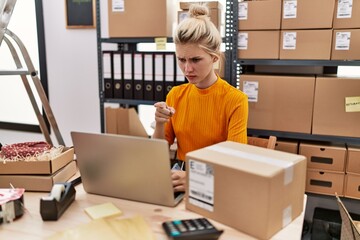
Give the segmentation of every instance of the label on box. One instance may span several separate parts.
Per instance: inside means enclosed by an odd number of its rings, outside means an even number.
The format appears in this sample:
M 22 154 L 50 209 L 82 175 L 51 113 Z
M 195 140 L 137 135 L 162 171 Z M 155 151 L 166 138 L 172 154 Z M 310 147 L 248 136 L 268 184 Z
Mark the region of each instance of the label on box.
M 336 50 L 349 50 L 350 48 L 350 44 L 351 32 L 336 32 L 335 49 Z
M 248 46 L 248 33 L 244 32 L 238 34 L 238 49 L 243 50 L 247 50 Z
M 353 2 L 352 0 L 338 0 L 337 17 L 338 18 L 351 18 L 352 14 L 352 10 Z
M 208 164 L 190 159 L 189 162 L 189 202 L 194 205 L 207 210 L 213 212 L 214 204 L 214 174 L 213 167 Z
M 283 18 L 285 19 L 296 18 L 297 16 L 297 0 L 286 0 L 284 1 L 283 14 Z
M 246 2 L 239 2 L 238 7 L 238 19 L 241 20 L 247 20 L 248 18 L 248 3 Z
M 244 81 L 243 84 L 243 91 L 248 97 L 248 102 L 258 102 L 258 89 L 259 83 L 254 81 Z
M 124 6 L 125 6 L 124 4 L 124 0 L 112 0 L 112 11 L 115 12 L 124 12 L 125 10 Z
M 296 42 L 297 32 L 284 32 L 283 35 L 283 49 L 286 50 L 295 50 L 296 48 Z
M 356 97 L 346 97 L 345 100 L 345 112 L 360 112 L 360 96 Z

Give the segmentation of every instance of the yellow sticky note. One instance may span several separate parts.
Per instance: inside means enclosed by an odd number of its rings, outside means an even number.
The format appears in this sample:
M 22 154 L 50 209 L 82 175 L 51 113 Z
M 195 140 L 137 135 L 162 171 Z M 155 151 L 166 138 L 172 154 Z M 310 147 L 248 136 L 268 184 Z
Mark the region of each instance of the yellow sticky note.
M 118 216 L 122 214 L 122 211 L 116 207 L 116 206 L 111 203 L 106 203 L 98 205 L 97 205 L 90 207 L 84 209 L 86 210 L 84 210 L 88 215 L 90 218 L 95 219 L 110 217 Z
M 164 36 L 164 38 L 155 38 L 156 48 L 156 50 L 166 50 L 166 46 L 167 40 Z
M 358 97 L 346 97 L 345 100 L 345 112 L 360 112 L 360 96 Z

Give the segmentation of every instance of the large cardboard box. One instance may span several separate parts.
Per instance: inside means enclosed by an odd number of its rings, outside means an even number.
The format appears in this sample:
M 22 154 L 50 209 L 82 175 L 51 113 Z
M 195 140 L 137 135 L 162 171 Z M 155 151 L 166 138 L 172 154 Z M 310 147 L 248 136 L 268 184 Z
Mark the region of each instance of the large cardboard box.
M 349 173 L 360 174 L 360 148 L 350 147 L 347 150 L 347 155 L 346 172 Z
M 297 141 L 291 141 L 277 140 L 275 146 L 275 150 L 291 153 L 296 154 L 298 154 L 299 142 Z
M 333 30 L 332 50 L 331 53 L 331 60 L 360 60 L 360 29 L 339 29 L 337 30 Z
M 350 78 L 332 77 L 320 76 L 316 78 L 316 82 L 314 106 L 313 121 L 312 134 L 354 137 L 360 137 L 360 129 L 359 125 L 360 121 L 360 78 Z
M 279 59 L 279 48 L 280 32 L 275 30 L 273 31 L 238 31 L 238 58 L 243 59 Z
M 134 108 L 117 108 L 105 107 L 105 111 L 106 133 L 126 135 L 145 137 L 149 137 L 144 127 L 141 122 L 137 113 Z
M 336 192 L 339 196 L 342 196 L 344 191 L 344 187 L 345 173 L 335 172 L 331 172 L 323 171 L 316 169 L 308 169 L 307 171 L 306 184 L 306 192 L 316 193 L 320 194 L 329 195 L 335 195 Z
M 345 179 L 344 196 L 346 197 L 360 199 L 360 174 L 356 174 L 348 173 L 345 175 Z
M 108 0 L 108 14 L 109 36 L 110 38 L 119 37 L 172 37 L 172 24 L 176 21 L 174 3 L 172 0 L 154 0 L 150 1 L 146 0 L 138 0 L 116 1 Z
M 309 168 L 330 171 L 345 172 L 346 150 L 345 146 L 331 146 L 315 144 L 300 143 L 299 153 L 307 158 L 307 167 Z
M 12 174 L 0 175 L 0 188 L 9 188 L 11 185 L 17 188 L 25 188 L 26 191 L 42 191 L 46 192 L 51 191 L 52 187 L 55 183 L 60 183 L 65 182 L 71 178 L 77 171 L 76 160 L 71 161 L 65 166 L 52 174 L 43 175 L 39 175 L 33 174 L 34 175 L 26 174 L 28 175 L 16 174 Z
M 248 128 L 279 131 L 306 133 L 311 133 L 312 112 L 315 83 L 315 76 L 291 76 L 250 74 L 243 74 L 240 76 L 241 88 L 248 96 L 249 102 L 249 109 Z
M 335 0 L 283 0 L 283 8 L 281 22 L 281 29 L 313 29 L 332 28 Z
M 302 156 L 228 141 L 220 143 L 191 152 L 186 155 L 187 183 L 186 200 L 185 204 L 187 209 L 230 226 L 259 239 L 268 239 L 302 213 L 305 187 L 306 159 Z
M 331 54 L 332 30 L 282 30 L 280 36 L 280 48 L 279 46 L 280 53 L 279 55 L 280 59 L 290 59 L 317 60 L 329 60 Z
M 7 161 L 0 164 L 0 174 L 50 174 L 54 173 L 66 165 L 74 159 L 74 149 L 66 147 L 61 154 L 51 159 L 42 161 Z
M 353 28 L 360 28 L 360 2 L 356 0 L 351 1 L 343 0 L 336 0 L 335 3 L 333 26 L 334 29 Z
M 239 13 L 239 30 L 276 30 L 280 29 L 281 17 L 281 0 L 263 0 L 261 1 L 243 1 L 238 3 Z
M 222 23 L 221 12 L 222 14 L 222 8 L 223 8 L 221 3 L 216 1 L 211 1 L 207 2 L 203 2 L 201 3 L 206 3 L 209 9 L 209 14 L 211 22 L 212 21 L 219 31 L 221 31 L 220 30 Z M 197 2 L 180 2 L 180 9 L 182 9 L 182 11 L 179 11 L 178 14 L 178 23 L 185 18 L 189 16 L 187 15 L 189 8 L 192 3 L 199 3 Z

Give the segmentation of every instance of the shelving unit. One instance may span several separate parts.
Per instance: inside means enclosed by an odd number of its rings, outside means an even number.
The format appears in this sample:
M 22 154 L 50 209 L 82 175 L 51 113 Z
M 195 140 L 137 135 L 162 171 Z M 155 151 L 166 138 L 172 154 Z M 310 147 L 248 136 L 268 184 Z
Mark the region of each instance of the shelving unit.
M 360 66 L 360 61 L 358 60 L 351 61 L 333 60 L 278 60 L 256 59 L 242 59 L 238 58 L 238 52 L 234 51 L 232 60 L 233 64 L 232 69 L 234 70 L 232 73 L 232 77 L 238 81 L 235 85 L 239 86 L 241 79 L 241 75 L 243 72 L 256 66 L 280 66 L 303 67 L 323 67 L 323 73 L 337 74 L 337 66 Z M 275 131 L 256 129 L 248 129 L 248 134 L 253 135 L 268 137 L 272 135 L 282 139 L 313 141 L 317 141 L 335 143 L 343 143 L 360 145 L 360 137 L 347 137 L 310 134 Z M 234 0 L 232 4 L 234 8 L 233 25 L 236 26 L 236 33 L 239 25 L 237 14 L 238 14 L 237 7 L 239 2 L 238 0 Z M 231 42 L 234 44 L 234 49 L 236 49 L 238 39 L 237 34 L 233 34 L 233 38 Z
M 105 38 L 101 36 L 101 29 L 100 0 L 96 0 L 96 19 L 97 41 L 98 63 L 98 68 L 100 111 L 101 132 L 105 132 L 105 103 L 111 103 L 118 104 L 121 106 L 136 106 L 141 104 L 150 105 L 154 104 L 156 101 L 136 99 L 105 98 L 103 70 L 102 45 L 104 43 L 117 44 L 117 49 L 120 51 L 125 48 L 128 50 L 136 50 L 136 45 L 139 43 L 154 43 L 156 39 L 152 38 Z M 234 18 L 237 7 L 232 0 L 226 0 L 225 21 L 225 34 L 223 41 L 225 44 L 225 79 L 231 84 L 235 86 L 237 81 L 233 76 L 236 76 L 236 69 L 234 68 L 236 65 L 236 56 L 235 56 L 237 49 L 234 41 L 237 34 L 236 27 L 233 25 L 238 22 Z M 172 37 L 167 37 L 167 42 L 173 42 Z

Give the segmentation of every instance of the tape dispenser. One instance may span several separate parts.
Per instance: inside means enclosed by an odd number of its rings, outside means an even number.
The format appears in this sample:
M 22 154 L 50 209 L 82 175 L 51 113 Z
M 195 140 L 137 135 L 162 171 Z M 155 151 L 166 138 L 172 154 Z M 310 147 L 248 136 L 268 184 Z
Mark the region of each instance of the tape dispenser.
M 41 198 L 40 203 L 40 212 L 41 216 L 44 221 L 58 220 L 60 217 L 75 199 L 76 191 L 72 183 L 57 183 L 53 185 L 53 186 L 49 196 L 45 196 Z

